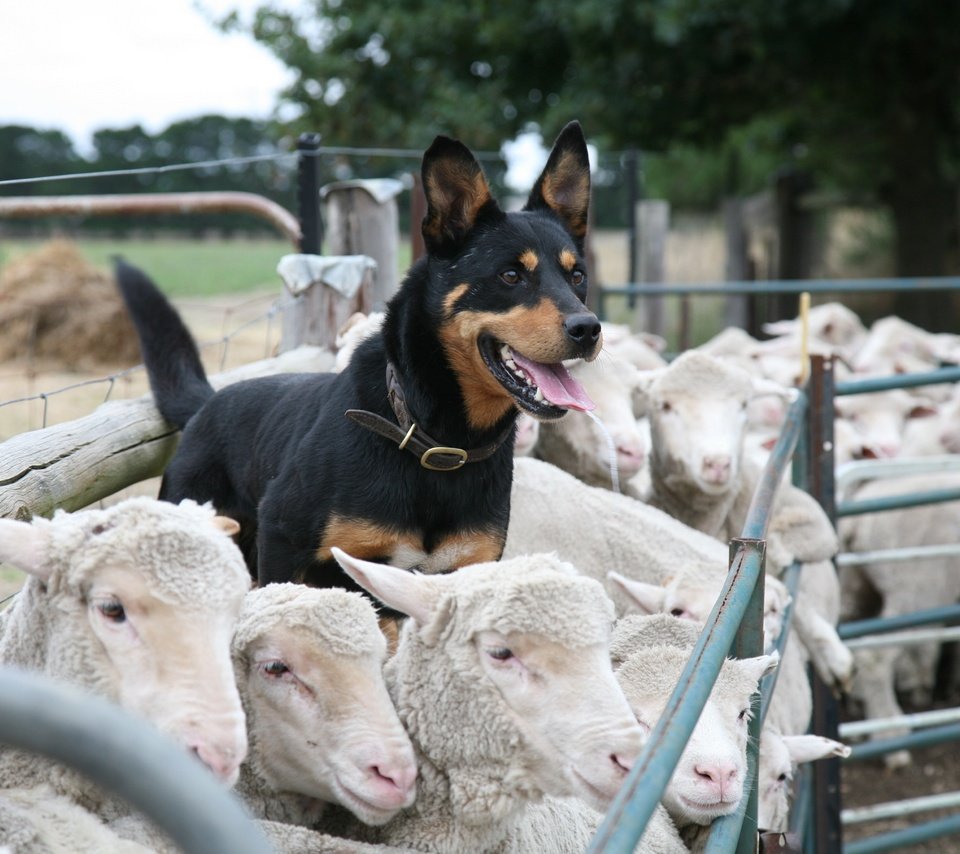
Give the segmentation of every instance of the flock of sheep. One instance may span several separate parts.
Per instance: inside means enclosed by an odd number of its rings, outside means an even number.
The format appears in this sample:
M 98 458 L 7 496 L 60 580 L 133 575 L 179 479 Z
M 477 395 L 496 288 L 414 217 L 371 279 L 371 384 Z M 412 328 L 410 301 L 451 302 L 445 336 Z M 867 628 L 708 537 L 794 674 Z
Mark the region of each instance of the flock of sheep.
M 408 616 L 391 656 L 370 600 L 356 593 L 280 584 L 253 590 L 229 520 L 187 500 L 178 506 L 143 498 L 29 523 L 0 519 L 0 559 L 26 571 L 29 581 L 0 617 L 0 662 L 42 672 L 116 701 L 169 734 L 236 791 L 278 852 L 582 852 L 661 714 L 727 574 L 727 539 L 740 533 L 763 457 L 782 420 L 800 365 L 799 327 L 793 321 L 771 330 L 778 337 L 761 343 L 734 329 L 666 364 L 651 340 L 609 327 L 600 359 L 571 368 L 597 404 L 597 419 L 576 412 L 553 424 L 522 423 L 518 433 L 510 523 L 503 560 L 439 576 L 419 575 L 337 553 L 342 568 L 377 600 Z M 960 590 L 936 562 L 918 565 L 928 581 L 897 586 L 890 565 L 851 567 L 839 579 L 831 560 L 841 547 L 858 551 L 913 542 L 946 542 L 956 507 L 921 508 L 924 524 L 910 510 L 852 522 L 836 533 L 818 503 L 786 483 L 777 496 L 768 536 L 763 656 L 726 663 L 638 851 L 697 851 L 712 820 L 735 810 L 745 793 L 747 725 L 760 678 L 774 667 L 781 670 L 760 743 L 759 827 L 786 831 L 791 780 L 798 763 L 849 752 L 843 744 L 807 734 L 812 706 L 807 664 L 833 687 L 863 698 L 869 715 L 889 714 L 898 687 L 921 695 L 932 689 L 937 649 L 914 648 L 906 665 L 889 651 L 851 654 L 835 633 L 836 621 L 863 608 L 865 586 L 882 596 L 885 615 L 958 600 Z M 172 843 L 122 803 L 45 759 L 0 747 L 0 846 L 16 853 L 174 851 Z M 960 450 L 956 395 L 936 388 L 917 393 L 876 394 L 837 413 L 837 459 Z M 852 313 L 831 303 L 810 312 L 811 349 L 834 352 L 841 370 L 885 374 L 926 369 L 957 354 L 958 342 L 887 319 L 866 330 Z M 791 631 L 781 659 L 773 652 L 789 596 L 777 576 L 796 560 L 803 565 Z M 370 315 L 342 332 L 338 367 L 380 320 Z

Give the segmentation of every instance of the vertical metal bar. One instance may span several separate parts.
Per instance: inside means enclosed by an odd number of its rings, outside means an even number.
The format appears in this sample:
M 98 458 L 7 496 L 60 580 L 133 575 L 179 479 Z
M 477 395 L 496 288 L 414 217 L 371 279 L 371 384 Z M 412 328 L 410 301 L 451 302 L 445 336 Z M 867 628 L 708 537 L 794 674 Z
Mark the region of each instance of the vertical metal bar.
M 759 692 L 752 697 L 752 715 L 748 728 L 747 755 L 747 778 L 745 785 L 749 794 L 735 854 L 755 854 L 759 844 L 757 819 L 758 809 L 758 757 L 761 723 L 760 705 L 761 699 Z M 758 577 L 745 614 L 733 642 L 730 653 L 737 658 L 748 658 L 763 655 L 763 625 L 766 541 L 755 541 L 762 569 Z M 736 550 L 743 547 L 748 541 L 741 539 L 733 539 L 730 544 L 730 559 L 732 560 Z
M 298 214 L 301 229 L 300 252 L 304 254 L 320 254 L 323 236 L 320 212 L 320 169 L 319 152 L 321 137 L 319 133 L 305 133 L 300 135 L 297 142 L 298 160 L 298 186 L 297 190 Z
M 836 524 L 836 507 L 834 479 L 834 444 L 833 429 L 834 407 L 834 381 L 833 358 L 812 355 L 809 386 L 810 408 L 808 453 L 808 477 L 809 491 L 819 502 L 832 523 Z M 838 757 L 815 762 L 813 772 L 813 849 L 819 854 L 840 854 L 842 848 L 841 799 L 840 776 L 842 768 Z M 831 690 L 811 669 L 813 701 L 812 732 L 833 739 L 839 739 L 839 712 L 838 703 Z
M 636 284 L 638 277 L 637 260 L 638 244 L 636 206 L 640 198 L 640 192 L 638 180 L 639 154 L 635 148 L 630 148 L 625 152 L 623 163 L 625 172 L 628 200 L 627 220 L 629 232 L 629 268 L 628 281 Z M 631 294 L 628 298 L 628 307 L 634 309 L 636 302 L 636 294 Z

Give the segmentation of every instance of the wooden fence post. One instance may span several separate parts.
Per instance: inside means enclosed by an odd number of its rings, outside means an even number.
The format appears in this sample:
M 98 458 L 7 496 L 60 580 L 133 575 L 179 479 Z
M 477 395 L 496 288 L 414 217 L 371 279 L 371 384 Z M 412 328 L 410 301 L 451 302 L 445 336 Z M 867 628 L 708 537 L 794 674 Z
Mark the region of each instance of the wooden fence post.
M 375 282 L 371 296 L 372 305 L 380 308 L 397 290 L 399 283 L 399 223 L 396 197 L 403 189 L 401 182 L 393 179 L 361 180 L 346 181 L 325 185 L 320 192 L 325 204 L 326 238 L 328 255 L 363 255 L 373 258 L 377 263 Z
M 660 200 L 642 200 L 637 203 L 636 216 L 639 231 L 638 242 L 638 257 L 636 263 L 639 284 L 664 282 L 666 278 L 665 260 L 667 235 L 669 229 L 670 207 L 668 202 Z M 665 330 L 664 297 L 646 297 L 641 295 L 638 317 L 641 330 L 663 336 Z
M 283 353 L 303 345 L 311 345 L 333 349 L 337 333 L 347 319 L 356 312 L 368 313 L 372 310 L 376 263 L 373 259 L 362 255 L 344 256 L 321 256 L 302 254 L 283 256 L 277 269 L 289 292 L 298 300 L 283 312 L 279 351 Z
M 725 263 L 725 278 L 729 283 L 748 280 L 750 269 L 746 231 L 743 216 L 743 201 L 739 198 L 729 198 L 723 201 L 723 219 L 724 223 L 726 256 Z M 748 300 L 745 294 L 731 294 L 724 299 L 724 325 L 747 329 L 748 325 Z

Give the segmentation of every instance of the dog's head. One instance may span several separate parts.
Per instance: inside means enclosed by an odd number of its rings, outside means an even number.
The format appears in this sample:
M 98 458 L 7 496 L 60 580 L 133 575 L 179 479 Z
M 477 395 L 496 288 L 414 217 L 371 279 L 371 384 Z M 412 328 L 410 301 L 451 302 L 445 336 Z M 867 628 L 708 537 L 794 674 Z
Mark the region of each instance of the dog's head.
M 540 419 L 556 419 L 570 409 L 593 409 L 592 401 L 561 364 L 565 359 L 594 359 L 602 346 L 600 322 L 586 307 L 587 276 L 583 252 L 590 192 L 590 176 L 586 144 L 579 124 L 573 121 L 562 130 L 522 212 L 504 213 L 493 198 L 483 172 L 471 152 L 460 142 L 439 136 L 423 157 L 423 184 L 428 206 L 422 230 L 429 257 L 432 284 L 429 300 L 439 319 L 439 338 L 462 391 L 470 424 L 481 429 L 495 425 L 514 405 Z

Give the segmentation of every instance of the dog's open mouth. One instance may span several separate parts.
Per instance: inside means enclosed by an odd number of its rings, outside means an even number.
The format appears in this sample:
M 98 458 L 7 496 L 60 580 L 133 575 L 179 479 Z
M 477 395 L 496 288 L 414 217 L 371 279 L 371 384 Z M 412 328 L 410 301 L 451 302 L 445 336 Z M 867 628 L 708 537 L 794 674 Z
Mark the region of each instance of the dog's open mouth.
M 518 406 L 539 419 L 553 419 L 561 417 L 569 409 L 585 411 L 594 409 L 595 405 L 579 382 L 573 378 L 561 362 L 549 364 L 537 362 L 525 357 L 505 344 L 485 335 L 479 342 L 479 348 L 485 362 L 493 375 L 515 400 Z

